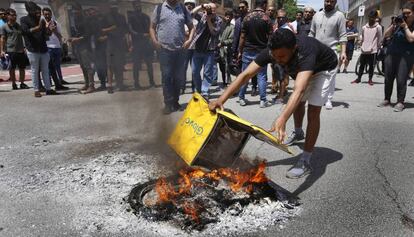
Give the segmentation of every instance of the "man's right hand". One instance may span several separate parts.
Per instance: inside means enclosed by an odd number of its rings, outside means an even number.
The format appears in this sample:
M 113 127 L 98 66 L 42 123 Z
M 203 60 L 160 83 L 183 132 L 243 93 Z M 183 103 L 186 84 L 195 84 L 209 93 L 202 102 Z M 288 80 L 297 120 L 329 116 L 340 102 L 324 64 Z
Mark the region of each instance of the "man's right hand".
M 0 57 L 5 57 L 5 52 L 0 52 Z
M 153 41 L 154 46 L 156 50 L 160 50 L 162 47 L 162 45 L 157 41 Z
M 216 101 L 211 101 L 209 104 L 209 110 L 213 112 L 215 112 L 217 109 L 224 110 L 224 108 L 223 103 L 218 100 L 214 100 Z

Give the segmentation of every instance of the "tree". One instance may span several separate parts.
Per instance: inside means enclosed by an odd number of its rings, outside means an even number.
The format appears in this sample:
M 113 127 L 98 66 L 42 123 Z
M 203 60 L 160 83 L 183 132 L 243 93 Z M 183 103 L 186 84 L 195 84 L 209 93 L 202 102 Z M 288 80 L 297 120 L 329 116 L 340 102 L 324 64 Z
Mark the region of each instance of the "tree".
M 287 16 L 290 20 L 294 21 L 296 16 L 296 12 L 300 9 L 297 7 L 297 3 L 296 0 L 284 0 L 283 3 L 283 7 L 286 11 L 287 12 Z

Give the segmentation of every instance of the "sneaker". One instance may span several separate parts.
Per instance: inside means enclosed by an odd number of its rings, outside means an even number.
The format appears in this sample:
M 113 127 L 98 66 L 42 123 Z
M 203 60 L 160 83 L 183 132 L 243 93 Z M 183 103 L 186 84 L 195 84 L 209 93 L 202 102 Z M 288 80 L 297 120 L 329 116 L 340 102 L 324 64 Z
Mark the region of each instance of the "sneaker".
M 114 92 L 112 87 L 107 87 L 107 90 L 108 94 L 113 94 Z
M 25 83 L 21 83 L 20 85 L 20 89 L 29 89 L 29 85 L 28 87 Z
M 40 86 L 39 88 L 39 92 L 46 92 L 46 88 L 44 86 Z
M 66 85 L 70 84 L 70 83 L 62 79 L 61 82 L 62 85 Z
M 337 69 L 337 74 L 341 73 L 340 72 L 340 69 Z
M 361 82 L 361 80 L 359 79 L 357 79 L 353 81 L 352 80 L 351 84 L 357 84 Z
M 386 100 L 383 101 L 376 106 L 382 108 L 383 107 L 387 107 L 391 105 L 390 101 Z
M 90 86 L 84 93 L 85 94 L 89 94 L 95 92 L 95 90 L 94 86 Z
M 258 95 L 257 88 L 252 88 L 251 96 L 254 97 Z
M 284 100 L 281 98 L 274 98 L 273 100 L 274 104 L 283 104 Z
M 12 86 L 12 90 L 18 90 L 18 87 L 16 83 L 13 83 Z
M 34 97 L 38 98 L 42 97 L 42 93 L 41 95 L 40 91 L 35 91 L 34 93 Z
M 244 99 L 239 99 L 238 104 L 239 102 L 240 106 L 246 106 L 247 105 L 247 101 Z
M 373 86 L 374 84 L 372 80 L 369 80 L 368 83 L 370 86 Z
M 82 91 L 86 91 L 88 88 L 88 86 L 84 85 L 86 86 L 84 86 L 81 88 L 79 89 Z
M 347 74 L 347 72 L 348 74 L 347 69 L 344 69 L 342 73 L 343 73 Z
M 287 172 L 286 177 L 292 179 L 296 179 L 301 178 L 311 173 L 312 171 L 311 165 L 302 160 L 300 160 Z
M 58 95 L 58 93 L 54 90 L 50 89 L 52 90 L 47 90 L 46 93 L 46 95 Z
M 332 110 L 333 108 L 332 102 L 329 100 L 328 100 L 325 105 L 325 108 L 328 110 Z
M 405 107 L 403 103 L 399 102 L 400 103 L 397 103 L 394 107 L 393 111 L 396 112 L 401 112 L 403 111 Z
M 269 101 L 265 100 L 267 101 L 260 101 L 260 108 L 264 108 L 269 107 L 272 105 Z
M 294 130 L 284 143 L 285 145 L 289 146 L 295 143 L 304 139 L 305 139 L 305 136 L 303 131 L 300 133 L 296 133 Z

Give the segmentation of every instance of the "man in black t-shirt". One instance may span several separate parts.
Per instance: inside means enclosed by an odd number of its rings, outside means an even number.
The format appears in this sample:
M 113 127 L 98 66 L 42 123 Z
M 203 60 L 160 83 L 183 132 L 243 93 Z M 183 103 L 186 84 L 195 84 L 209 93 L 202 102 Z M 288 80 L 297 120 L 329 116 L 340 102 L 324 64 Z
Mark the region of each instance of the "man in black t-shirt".
M 133 48 L 132 52 L 133 62 L 133 70 L 134 86 L 136 90 L 141 88 L 139 81 L 139 73 L 141 66 L 142 60 L 146 63 L 149 82 L 151 87 L 155 86 L 152 63 L 153 57 L 153 48 L 151 44 L 149 36 L 150 18 L 149 16 L 142 12 L 142 7 L 140 1 L 137 0 L 133 2 L 134 11 L 128 13 L 128 21 L 129 29 L 132 39 Z
M 273 64 L 277 63 L 287 68 L 289 75 L 295 79 L 294 91 L 290 97 L 288 102 L 282 113 L 272 125 L 271 132 L 275 132 L 282 143 L 287 135 L 285 129 L 287 120 L 294 114 L 295 128 L 301 129 L 305 111 L 305 105 L 308 101 L 308 122 L 307 131 L 303 153 L 297 164 L 288 171 L 287 178 L 299 178 L 304 176 L 311 172 L 310 159 L 319 133 L 321 108 L 328 99 L 328 93 L 332 86 L 334 86 L 333 80 L 338 60 L 334 51 L 317 40 L 307 36 L 296 38 L 293 32 L 287 29 L 280 29 L 271 35 L 268 48 L 263 50 L 256 58 L 237 78 L 220 97 L 217 101 L 212 101 L 209 106 L 210 110 L 223 109 L 223 104 L 241 87 L 253 76 L 257 74 L 263 67 L 270 63 Z M 304 140 L 303 131 L 297 131 L 297 134 L 302 134 L 302 137 L 295 136 L 296 140 Z

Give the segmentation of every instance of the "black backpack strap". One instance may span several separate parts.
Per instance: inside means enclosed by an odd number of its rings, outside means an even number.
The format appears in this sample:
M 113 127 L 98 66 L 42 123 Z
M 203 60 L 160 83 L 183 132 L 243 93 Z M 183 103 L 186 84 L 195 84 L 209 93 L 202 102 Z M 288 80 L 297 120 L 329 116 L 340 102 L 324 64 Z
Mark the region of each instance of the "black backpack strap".
M 163 3 L 161 3 L 157 5 L 157 9 L 156 12 L 157 10 L 156 21 L 156 25 L 159 25 L 161 16 L 162 7 Z
M 185 7 L 183 3 L 179 3 L 184 15 L 185 24 L 187 24 L 188 18 L 187 10 L 188 11 L 186 7 Z

